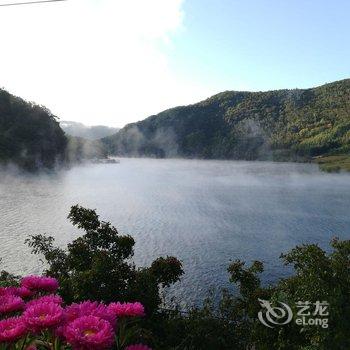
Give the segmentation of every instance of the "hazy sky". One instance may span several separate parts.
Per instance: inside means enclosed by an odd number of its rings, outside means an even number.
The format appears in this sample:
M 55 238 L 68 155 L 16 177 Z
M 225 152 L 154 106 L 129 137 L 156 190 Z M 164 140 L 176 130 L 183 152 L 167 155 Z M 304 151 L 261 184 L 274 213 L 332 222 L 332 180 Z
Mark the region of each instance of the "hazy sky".
M 70 0 L 58 3 L 7 7 L 0 7 L 0 85 L 16 95 L 45 105 L 63 120 L 76 120 L 90 125 L 97 124 L 121 126 L 177 105 L 193 103 L 223 90 L 261 90 L 283 88 L 309 87 L 349 77 L 350 47 L 349 43 L 350 31 L 350 1 L 343 0 L 129 0 Z M 1 5 L 12 0 L 0 0 Z

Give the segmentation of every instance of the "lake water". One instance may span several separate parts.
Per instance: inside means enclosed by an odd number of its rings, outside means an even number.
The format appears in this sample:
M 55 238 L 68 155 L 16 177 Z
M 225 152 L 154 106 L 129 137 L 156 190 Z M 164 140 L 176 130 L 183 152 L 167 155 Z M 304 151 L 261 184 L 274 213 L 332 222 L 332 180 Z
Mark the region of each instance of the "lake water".
M 315 165 L 286 163 L 177 160 L 122 159 L 120 164 L 98 164 L 81 166 L 49 175 L 35 175 L 25 176 L 0 173 L 0 255 L 3 259 L 1 268 L 20 274 L 41 272 L 42 265 L 23 243 L 28 234 L 47 233 L 57 238 L 57 242 L 61 247 L 82 233 L 72 227 L 66 218 L 71 205 L 78 203 L 97 210 L 103 220 L 110 221 L 123 233 L 133 235 L 136 240 L 134 261 L 139 265 L 146 265 L 160 255 L 174 255 L 183 261 L 186 274 L 178 285 L 169 292 L 183 303 L 194 303 L 199 301 L 211 286 L 229 286 L 226 269 L 230 261 L 239 258 L 249 262 L 256 259 L 264 261 L 266 270 L 263 275 L 264 282 L 269 283 L 290 272 L 277 257 L 297 244 L 314 242 L 327 249 L 331 237 L 350 238 L 350 174 L 322 174 Z

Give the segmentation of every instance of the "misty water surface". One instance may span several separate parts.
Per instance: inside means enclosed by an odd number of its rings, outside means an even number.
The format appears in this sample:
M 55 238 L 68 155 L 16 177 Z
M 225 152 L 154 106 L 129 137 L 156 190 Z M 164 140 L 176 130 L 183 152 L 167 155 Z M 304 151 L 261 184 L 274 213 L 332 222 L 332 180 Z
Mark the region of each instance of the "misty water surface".
M 160 255 L 175 255 L 183 261 L 186 273 L 182 281 L 171 291 L 182 302 L 198 302 L 210 286 L 228 286 L 226 269 L 230 260 L 239 258 L 250 262 L 255 259 L 265 261 L 266 270 L 262 279 L 268 283 L 288 273 L 278 258 L 280 254 L 300 243 L 315 242 L 326 248 L 331 237 L 350 238 L 350 176 L 346 174 L 327 174 L 319 172 L 317 166 L 306 164 L 252 162 L 172 160 L 122 159 L 120 164 L 107 164 L 87 165 L 49 175 L 16 176 L 2 172 L 0 182 L 0 239 L 2 267 L 18 274 L 39 273 L 43 266 L 23 243 L 28 234 L 47 233 L 56 237 L 58 244 L 64 245 L 83 232 L 73 228 L 66 219 L 70 206 L 77 203 L 90 208 L 96 208 L 102 219 L 112 222 L 120 232 L 133 235 L 136 240 L 134 261 L 139 265 L 146 265 Z

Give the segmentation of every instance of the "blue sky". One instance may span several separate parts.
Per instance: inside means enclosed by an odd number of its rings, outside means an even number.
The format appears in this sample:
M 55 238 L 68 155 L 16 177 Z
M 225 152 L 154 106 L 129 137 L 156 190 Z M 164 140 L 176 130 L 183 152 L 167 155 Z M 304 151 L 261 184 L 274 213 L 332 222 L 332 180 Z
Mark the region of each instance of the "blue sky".
M 89 125 L 103 124 L 120 127 L 171 107 L 195 103 L 223 90 L 262 90 L 288 88 L 306 88 L 349 77 L 350 45 L 350 1 L 339 0 L 144 0 L 69 0 L 64 2 L 25 6 L 0 7 L 0 32 L 8 34 L 1 37 L 0 74 L 0 84 L 11 92 L 24 98 L 47 106 L 52 112 L 63 120 L 79 121 Z
M 238 89 L 259 90 L 300 87 L 309 87 L 349 77 L 350 43 L 350 1 L 297 0 L 189 0 L 183 4 L 185 30 L 179 33 L 174 40 L 176 51 L 171 58 L 171 62 L 177 71 L 192 76 L 206 84 L 215 84 L 220 89 Z

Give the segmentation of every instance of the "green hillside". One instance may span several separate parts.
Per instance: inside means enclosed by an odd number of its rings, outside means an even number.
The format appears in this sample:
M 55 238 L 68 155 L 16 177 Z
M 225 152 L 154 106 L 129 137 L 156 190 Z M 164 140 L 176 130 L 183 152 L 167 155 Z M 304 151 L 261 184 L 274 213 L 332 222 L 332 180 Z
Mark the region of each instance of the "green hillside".
M 43 107 L 14 96 L 4 90 L 0 89 L 0 163 L 4 164 L 13 163 L 25 169 L 33 170 L 40 167 L 51 168 L 56 164 L 64 160 L 67 141 L 66 137 L 55 118 L 49 110 Z
M 152 116 L 140 122 L 129 124 L 114 135 L 102 139 L 111 154 L 126 156 L 176 157 L 214 159 L 279 160 L 298 160 L 305 161 L 333 154 L 349 154 L 350 146 L 350 78 L 314 88 L 260 92 L 244 92 L 226 91 L 213 96 L 201 102 L 192 105 L 173 108 Z

